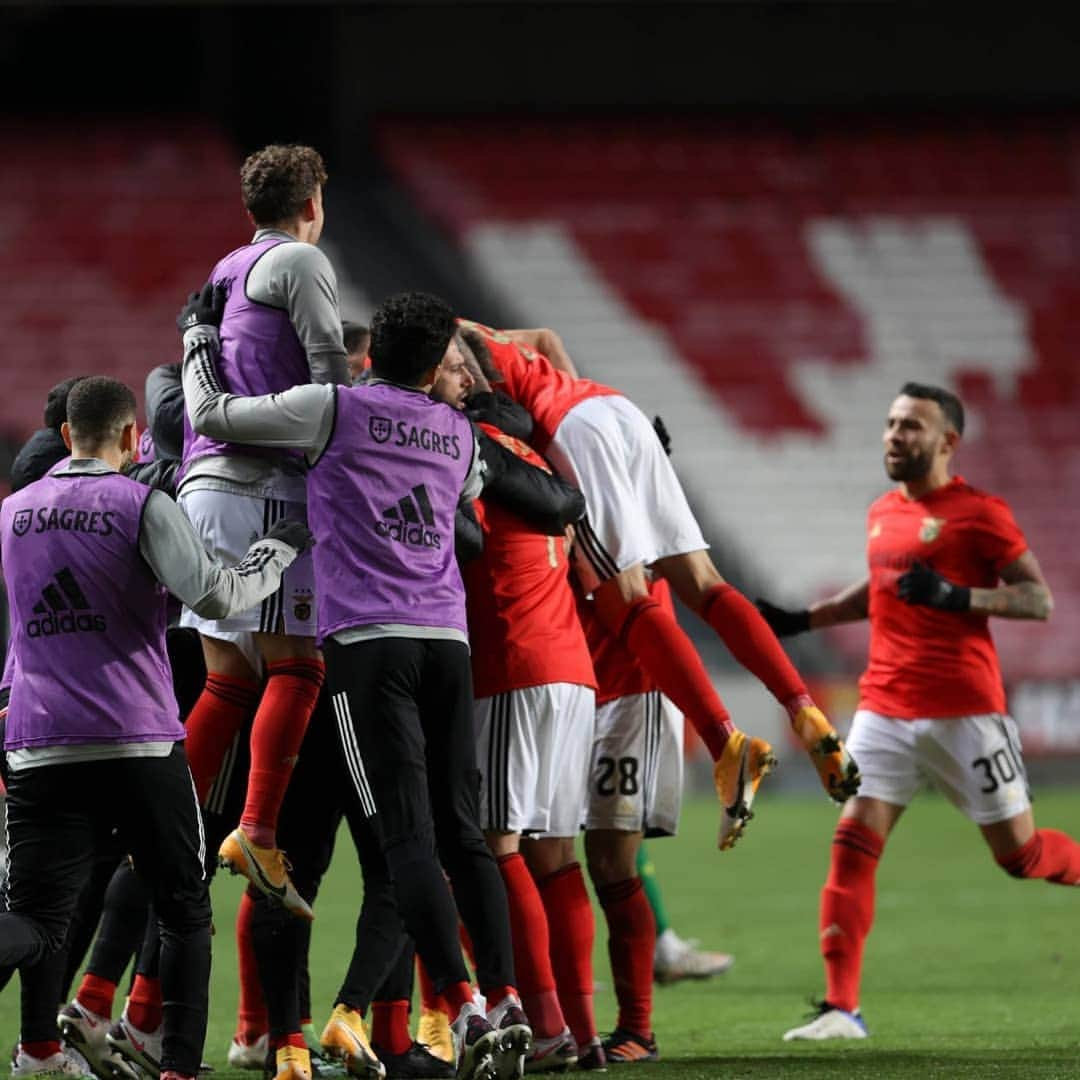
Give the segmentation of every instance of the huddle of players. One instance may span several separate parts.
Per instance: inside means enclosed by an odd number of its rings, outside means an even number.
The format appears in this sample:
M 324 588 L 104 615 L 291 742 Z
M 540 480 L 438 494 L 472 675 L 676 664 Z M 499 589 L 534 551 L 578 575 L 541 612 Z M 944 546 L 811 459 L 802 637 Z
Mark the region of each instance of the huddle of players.
M 653 566 L 785 704 L 831 795 L 841 801 L 857 787 L 858 772 L 757 611 L 718 576 L 656 433 L 640 412 L 613 390 L 578 378 L 557 337 L 545 331 L 499 333 L 460 320 L 438 299 L 414 292 L 387 300 L 372 319 L 370 380 L 348 387 L 333 271 L 315 246 L 322 228 L 323 163 L 309 147 L 270 147 L 244 162 L 241 186 L 257 231 L 251 243 L 225 257 L 183 311 L 186 424 L 178 502 L 213 561 L 249 582 L 275 563 L 267 546 L 245 555 L 251 537 L 270 530 L 296 552 L 276 589 L 261 579 L 260 604 L 209 608 L 185 586 L 171 591 L 188 602 L 181 623 L 200 632 L 206 664 L 205 688 L 186 720 L 186 750 L 198 797 L 204 801 L 244 721 L 251 720 L 249 778 L 240 824 L 223 839 L 218 858 L 259 890 L 250 915 L 277 1074 L 310 1075 L 299 1002 L 304 933 L 320 871 L 312 866 L 301 890 L 289 875 L 277 833 L 293 770 L 324 683 L 349 785 L 347 807 L 366 882 L 359 945 L 324 1040 L 355 1073 L 382 1075 L 361 1018 L 368 1006 L 408 998 L 393 970 L 413 943 L 450 1024 L 458 1076 L 515 1075 L 528 1059 L 537 1068 L 655 1058 L 649 1013 L 655 926 L 634 865 L 643 830 L 674 831 L 680 777 L 676 715 L 659 690 L 691 720 L 713 755 L 722 811 L 720 846 L 731 847 L 745 826 L 757 786 L 774 761 L 768 744 L 735 730 L 661 585 L 648 582 L 643 567 Z M 611 932 L 621 1014 L 615 1033 L 601 1045 L 591 1003 L 592 914 L 572 847 L 588 792 L 587 858 Z M 140 1052 L 146 1032 L 126 1014 L 110 1045 L 151 1070 L 192 1075 L 191 1037 L 178 1049 L 178 1001 L 200 1003 L 206 993 L 176 994 L 166 915 L 157 910 L 161 933 L 161 1059 Z M 482 554 L 465 565 L 470 607 L 452 539 L 468 534 L 471 514 L 484 539 Z M 596 712 L 596 678 L 582 615 L 601 661 L 606 648 L 617 677 Z M 400 1075 L 442 1068 L 401 1047 L 396 1024 L 389 1055 Z M 459 917 L 470 939 L 480 994 L 470 986 L 458 938 Z M 579 598 L 568 585 L 567 532 L 572 523 Z M 473 395 L 483 358 L 498 386 Z M 89 1017 L 67 1016 L 65 1032 L 85 1035 Z M 16 671 L 12 703 L 27 697 Z M 477 355 L 462 355 L 467 332 Z M 305 521 L 317 540 L 309 554 Z
M 255 629 L 261 637 L 289 627 L 290 617 L 317 618 L 328 687 L 355 804 L 377 843 L 358 846 L 365 878 L 364 933 L 350 973 L 365 965 L 367 994 L 342 994 L 324 1039 L 358 1068 L 378 1071 L 360 1017 L 409 938 L 450 1018 L 459 1075 L 512 1074 L 524 1064 L 539 1068 L 656 1058 L 649 1017 L 655 927 L 634 864 L 650 812 L 661 830 L 673 831 L 679 779 L 675 714 L 657 691 L 664 691 L 692 721 L 714 755 L 722 805 L 721 848 L 731 847 L 747 822 L 756 787 L 774 761 L 768 744 L 735 730 L 660 586 L 649 586 L 643 567 L 654 566 L 784 702 L 831 795 L 841 802 L 858 787 L 857 769 L 756 609 L 718 575 L 662 447 L 644 415 L 615 391 L 578 378 L 557 337 L 546 331 L 497 332 L 459 319 L 438 299 L 414 292 L 387 300 L 371 320 L 371 378 L 360 387 L 308 380 L 319 374 L 291 337 L 283 358 L 244 344 L 282 341 L 283 311 L 262 308 L 250 295 L 264 262 L 297 240 L 316 241 L 321 223 L 321 165 L 296 148 L 271 148 L 245 163 L 246 177 L 305 162 L 316 182 L 288 218 L 255 215 L 255 240 L 222 261 L 186 311 L 184 394 L 193 431 L 185 455 L 206 478 L 241 463 L 225 487 L 195 491 L 184 476 L 179 499 L 212 550 L 234 553 L 259 518 L 304 517 L 299 485 L 285 484 L 265 497 L 267 460 L 283 475 L 305 454 L 307 517 L 316 536 L 311 572 L 298 559 L 283 590 L 304 603 L 264 602 L 258 625 L 192 623 L 211 638 Z M 285 872 L 271 817 L 254 808 L 250 806 L 220 851 L 221 860 L 303 918 L 311 909 Z M 587 849 L 594 882 L 612 929 L 621 1019 L 602 1045 L 591 1002 L 592 914 L 573 843 L 587 801 Z M 599 640 L 628 651 L 615 661 L 624 679 L 596 723 L 595 674 L 578 607 Z M 270 1015 L 279 1073 L 308 1067 L 298 1031 L 281 1032 Z M 475 511 L 483 540 L 481 554 L 460 571 L 451 540 Z M 458 942 L 458 915 L 471 940 L 480 995 L 470 989 Z M 580 604 L 569 587 L 565 531 L 572 523 Z M 225 678 L 208 653 L 208 686 Z M 290 762 L 300 745 L 295 736 L 277 757 Z M 260 717 L 257 713 L 252 738 L 252 780 Z M 558 467 L 555 479 L 538 450 Z
M 366 880 L 356 951 L 322 1044 L 356 1075 L 516 1075 L 518 1071 L 655 1059 L 649 1006 L 655 927 L 634 864 L 643 831 L 674 831 L 680 782 L 678 705 L 714 755 L 724 849 L 742 834 L 758 784 L 773 763 L 769 746 L 734 729 L 671 609 L 668 582 L 784 704 L 830 795 L 840 803 L 858 790 L 858 771 L 755 608 L 719 578 L 655 432 L 638 410 L 613 390 L 579 379 L 557 336 L 545 331 L 498 332 L 457 318 L 440 300 L 414 292 L 384 302 L 372 320 L 370 380 L 347 387 L 332 271 L 314 246 L 322 226 L 322 165 L 310 149 L 271 147 L 244 163 L 245 198 L 258 228 L 253 243 L 227 256 L 184 310 L 186 432 L 179 501 L 211 554 L 230 564 L 243 556 L 249 538 L 272 526 L 299 551 L 280 587 L 244 613 L 191 610 L 183 619 L 203 636 L 208 679 L 187 724 L 188 759 L 202 798 L 238 732 L 254 712 L 247 800 L 238 826 L 222 842 L 219 859 L 259 889 L 251 926 L 278 1076 L 311 1076 L 301 1002 L 306 923 L 333 830 L 325 821 L 303 887 L 289 877 L 277 834 L 295 760 L 305 761 L 325 678 L 348 795 L 329 815 L 348 815 Z M 573 846 L 584 806 L 588 865 L 608 924 L 620 1016 L 615 1032 L 599 1041 L 591 1001 L 592 914 Z M 451 1021 L 452 1063 L 428 1053 L 409 1038 L 407 1024 L 413 942 L 430 983 L 424 998 Z M 150 1066 L 190 1076 L 190 1044 L 181 1069 L 166 1007 L 161 1057 Z M 470 940 L 480 994 L 470 987 L 458 939 L 459 915 Z M 297 862 L 310 844 L 309 819 L 287 846 Z M 374 1053 L 362 1020 L 370 1007 L 376 1032 Z M 576 596 L 567 574 L 571 526 Z M 307 556 L 304 519 L 318 542 Z M 859 1016 L 832 1004 L 822 1015 Z

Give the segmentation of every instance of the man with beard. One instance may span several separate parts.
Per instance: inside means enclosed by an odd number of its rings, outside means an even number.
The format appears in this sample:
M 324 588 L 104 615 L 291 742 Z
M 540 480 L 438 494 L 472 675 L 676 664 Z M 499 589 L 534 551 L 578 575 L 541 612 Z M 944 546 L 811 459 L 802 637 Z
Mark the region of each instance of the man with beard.
M 996 862 L 1011 876 L 1080 885 L 1080 845 L 1061 831 L 1035 828 L 1015 722 L 1009 716 L 988 616 L 1045 620 L 1052 609 L 1052 598 L 1036 559 L 1005 502 L 949 474 L 964 428 L 964 409 L 954 394 L 936 387 L 907 383 L 890 406 L 884 436 L 886 472 L 899 486 L 872 503 L 867 516 L 869 574 L 864 580 L 804 611 L 785 611 L 759 600 L 759 605 L 778 636 L 869 618 L 871 628 L 870 653 L 847 746 L 860 763 L 863 786 L 843 810 L 834 837 L 829 875 L 821 895 L 820 940 L 826 971 L 826 994 L 811 1022 L 788 1031 L 783 1039 L 865 1038 L 868 1033 L 858 1007 L 863 947 L 873 921 L 876 867 L 889 833 L 926 777 L 980 828 Z

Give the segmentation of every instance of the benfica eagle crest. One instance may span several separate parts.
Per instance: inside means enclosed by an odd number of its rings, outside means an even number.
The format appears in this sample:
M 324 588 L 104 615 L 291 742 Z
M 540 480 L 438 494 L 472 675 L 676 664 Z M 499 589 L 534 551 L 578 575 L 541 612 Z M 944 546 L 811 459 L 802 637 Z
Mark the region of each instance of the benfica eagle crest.
M 920 541 L 927 543 L 931 543 L 937 539 L 946 523 L 945 519 L 930 517 L 923 518 L 919 536 Z

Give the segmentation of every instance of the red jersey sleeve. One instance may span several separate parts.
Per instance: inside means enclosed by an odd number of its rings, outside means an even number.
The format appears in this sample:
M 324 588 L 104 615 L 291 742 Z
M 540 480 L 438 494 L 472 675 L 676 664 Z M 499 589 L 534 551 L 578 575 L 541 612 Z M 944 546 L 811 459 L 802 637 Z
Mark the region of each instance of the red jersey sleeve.
M 998 572 L 1019 558 L 1028 548 L 1028 544 L 1007 503 L 999 497 L 986 495 L 984 499 L 983 515 L 973 525 L 974 541 L 979 554 Z

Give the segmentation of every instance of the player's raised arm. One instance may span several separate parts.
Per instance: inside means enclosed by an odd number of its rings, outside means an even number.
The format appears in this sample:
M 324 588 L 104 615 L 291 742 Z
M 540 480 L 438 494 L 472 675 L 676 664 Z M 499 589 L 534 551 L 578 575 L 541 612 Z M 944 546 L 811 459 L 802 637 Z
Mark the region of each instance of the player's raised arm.
M 777 637 L 791 636 L 811 630 L 866 619 L 868 615 L 869 581 L 868 577 L 857 582 L 831 597 L 818 602 L 806 609 L 790 610 L 776 606 L 761 598 L 756 599 L 757 607 Z
M 546 356 L 553 367 L 577 378 L 579 374 L 559 334 L 548 328 L 538 328 L 536 329 L 519 329 L 502 331 L 511 339 L 532 349 Z
M 185 352 L 182 377 L 187 410 L 193 429 L 200 434 L 228 442 L 301 449 L 316 457 L 325 446 L 333 426 L 335 407 L 335 390 L 332 385 L 310 384 L 295 387 L 282 393 L 250 397 L 226 394 L 221 387 L 216 366 L 219 344 L 217 329 L 213 325 L 197 324 L 184 333 Z

